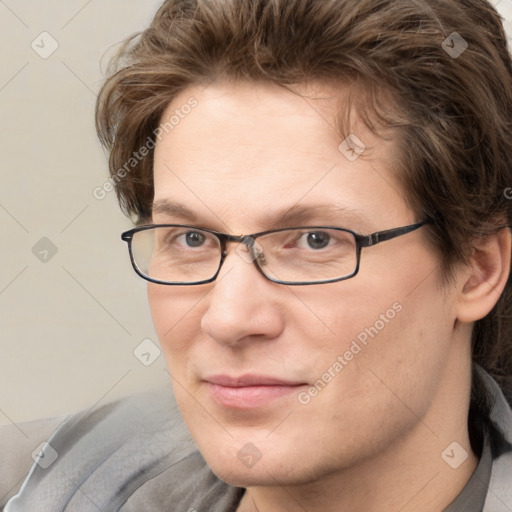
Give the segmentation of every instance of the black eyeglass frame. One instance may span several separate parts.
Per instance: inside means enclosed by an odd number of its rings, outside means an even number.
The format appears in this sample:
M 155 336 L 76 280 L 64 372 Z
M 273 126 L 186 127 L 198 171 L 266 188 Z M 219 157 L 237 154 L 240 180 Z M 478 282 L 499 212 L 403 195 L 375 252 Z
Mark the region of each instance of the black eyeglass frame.
M 427 219 L 418 223 L 376 232 L 369 235 L 362 235 L 351 230 L 344 228 L 329 226 L 303 226 L 282 228 L 245 235 L 236 236 L 196 226 L 179 224 L 161 224 L 145 225 L 133 228 L 121 234 L 121 239 L 127 243 L 132 265 L 136 273 L 145 280 L 156 284 L 182 286 L 206 284 L 215 281 L 220 271 L 228 253 L 226 249 L 227 242 L 236 242 L 245 244 L 253 257 L 253 262 L 258 270 L 266 279 L 277 284 L 292 285 L 304 285 L 325 284 L 349 279 L 357 275 L 360 267 L 360 256 L 362 248 L 373 246 L 377 244 L 409 233 L 416 230 L 425 225 L 434 221 Z M 349 233 L 353 236 L 356 242 L 356 267 L 352 274 L 338 278 L 319 281 L 292 282 L 275 279 L 266 275 L 258 262 L 260 255 L 255 255 L 253 247 L 257 238 L 269 234 L 296 229 L 303 229 L 316 230 L 327 229 L 341 231 Z M 133 237 L 137 232 L 166 227 L 180 227 L 207 232 L 215 236 L 219 239 L 221 251 L 219 266 L 214 276 L 206 280 L 190 282 L 169 282 L 151 278 L 140 271 L 135 261 L 132 246 Z

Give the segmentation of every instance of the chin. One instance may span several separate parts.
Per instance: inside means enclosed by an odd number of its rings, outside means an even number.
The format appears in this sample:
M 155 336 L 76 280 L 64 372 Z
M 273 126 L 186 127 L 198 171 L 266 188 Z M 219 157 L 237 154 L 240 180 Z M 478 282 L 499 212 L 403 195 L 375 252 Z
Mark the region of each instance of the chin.
M 304 485 L 315 481 L 336 470 L 335 466 L 331 468 L 326 466 L 325 461 L 315 460 L 308 456 L 303 456 L 290 446 L 286 449 L 279 443 L 273 444 L 260 442 L 261 456 L 256 462 L 249 460 L 244 464 L 244 449 L 238 449 L 238 442 L 236 448 L 232 443 L 219 449 L 220 442 L 214 450 L 210 442 L 204 450 L 200 447 L 203 457 L 215 475 L 228 484 L 237 487 L 270 486 L 283 485 Z M 249 455 L 254 448 L 250 446 L 245 450 Z M 255 450 L 252 454 L 258 456 Z
M 231 467 L 217 467 L 213 468 L 210 466 L 214 474 L 223 481 L 229 485 L 236 487 L 243 487 L 272 486 L 276 485 L 276 480 L 281 483 L 279 476 L 272 478 L 269 473 L 260 470 L 250 469 L 243 469 Z

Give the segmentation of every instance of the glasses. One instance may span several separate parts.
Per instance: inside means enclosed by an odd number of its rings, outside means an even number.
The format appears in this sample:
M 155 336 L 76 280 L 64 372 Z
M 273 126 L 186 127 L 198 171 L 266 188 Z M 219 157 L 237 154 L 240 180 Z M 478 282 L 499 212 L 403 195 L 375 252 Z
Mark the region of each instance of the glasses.
M 426 220 L 419 223 L 378 232 L 365 236 L 344 228 L 315 226 L 284 228 L 247 235 L 236 236 L 188 225 L 169 224 L 141 226 L 122 233 L 121 237 L 128 245 L 131 261 L 135 272 L 149 282 L 166 285 L 196 285 L 214 282 L 226 257 L 228 241 L 240 243 L 236 251 L 247 263 L 254 263 L 263 276 L 274 283 L 289 285 L 306 285 L 336 282 L 354 277 L 359 271 L 361 249 L 410 233 L 432 221 Z

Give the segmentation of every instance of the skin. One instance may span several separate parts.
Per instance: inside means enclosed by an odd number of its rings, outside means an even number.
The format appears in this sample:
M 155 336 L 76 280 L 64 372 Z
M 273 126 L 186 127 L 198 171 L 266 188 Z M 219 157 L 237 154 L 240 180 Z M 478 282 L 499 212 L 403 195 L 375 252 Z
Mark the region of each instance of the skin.
M 472 265 L 457 266 L 453 283 L 443 286 L 439 274 L 439 254 L 427 243 L 422 229 L 363 250 L 358 276 L 332 284 L 290 287 L 269 282 L 230 245 L 227 258 L 215 283 L 193 286 L 148 285 L 150 308 L 182 415 L 204 458 L 215 473 L 229 484 L 247 488 L 238 510 L 275 512 L 323 510 L 337 512 L 442 511 L 461 491 L 478 463 L 468 440 L 467 419 L 471 374 L 470 338 L 472 323 L 489 312 L 504 287 L 510 264 L 510 233 L 504 230 L 479 250 Z M 199 105 L 156 144 L 154 167 L 155 201 L 180 202 L 196 214 L 195 222 L 171 212 L 154 211 L 153 222 L 190 224 L 238 235 L 272 229 L 271 216 L 295 206 L 336 204 L 357 212 L 310 218 L 307 225 L 337 225 L 365 234 L 414 223 L 416 219 L 391 171 L 397 155 L 396 139 L 386 142 L 374 136 L 354 117 L 351 129 L 368 147 L 361 157 L 351 162 L 337 149 L 341 141 L 333 128 L 336 97 L 343 101 L 345 89 L 319 84 L 313 92 L 324 99 L 304 99 L 272 84 L 221 83 L 187 89 L 168 106 L 164 119 L 193 95 Z M 305 383 L 295 391 L 258 408 L 239 410 L 218 405 L 203 378 L 215 374 L 237 376 L 250 373 Z M 352 341 L 397 302 L 402 308 L 357 355 L 352 358 L 306 406 L 299 402 L 297 393 L 307 391 L 350 348 Z M 468 458 L 454 470 L 440 456 L 454 440 L 468 452 Z M 249 468 L 236 455 L 248 442 L 256 446 L 262 458 Z

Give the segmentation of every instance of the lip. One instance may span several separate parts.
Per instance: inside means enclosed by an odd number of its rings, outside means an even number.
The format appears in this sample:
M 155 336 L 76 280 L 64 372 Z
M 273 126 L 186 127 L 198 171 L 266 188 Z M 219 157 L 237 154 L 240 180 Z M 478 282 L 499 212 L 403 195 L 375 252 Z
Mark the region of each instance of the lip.
M 227 408 L 244 409 L 250 409 L 264 406 L 274 401 L 287 396 L 295 392 L 301 387 L 308 384 L 296 381 L 288 381 L 268 376 L 247 374 L 242 376 L 234 377 L 223 375 L 216 375 L 203 379 L 206 384 L 212 398 L 220 405 Z

